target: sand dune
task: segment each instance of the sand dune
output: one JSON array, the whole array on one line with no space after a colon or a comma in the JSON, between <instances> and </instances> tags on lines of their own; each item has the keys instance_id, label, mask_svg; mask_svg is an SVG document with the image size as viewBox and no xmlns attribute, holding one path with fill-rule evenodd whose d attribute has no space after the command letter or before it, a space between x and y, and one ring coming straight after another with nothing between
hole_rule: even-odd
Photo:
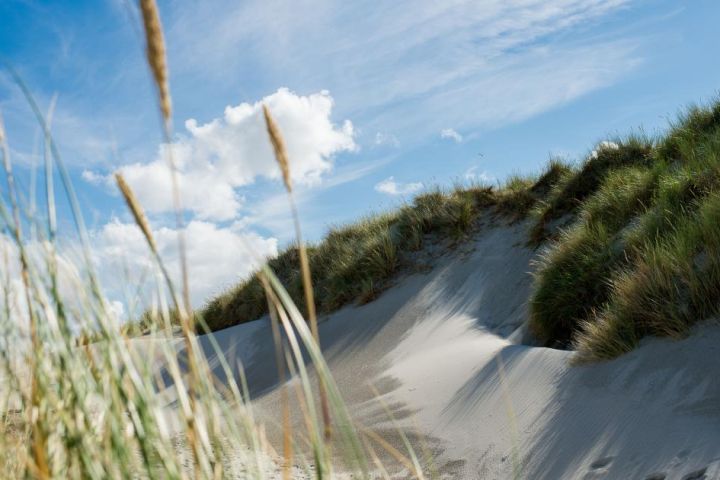
<instances>
[{"instance_id":1,"label":"sand dune","mask_svg":"<svg viewBox=\"0 0 720 480\"><path fill-rule=\"evenodd\" d=\"M428 447L436 456L435 464L442 476L456 478L592 479L596 478L679 479L720 478L720 376L720 328L706 323L684 341L650 340L637 350L615 361L580 367L568 365L573 353L532 346L526 333L527 305L534 252L524 247L525 224L494 227L448 253L429 260L432 266L426 273L407 274L369 305L347 307L323 319L320 329L322 345L337 382L358 423L388 434L394 429L371 386L418 445ZM274 353L267 319L217 331L215 335L231 364L243 363L259 417L268 421L271 438L280 407Z\"/></svg>"}]
</instances>

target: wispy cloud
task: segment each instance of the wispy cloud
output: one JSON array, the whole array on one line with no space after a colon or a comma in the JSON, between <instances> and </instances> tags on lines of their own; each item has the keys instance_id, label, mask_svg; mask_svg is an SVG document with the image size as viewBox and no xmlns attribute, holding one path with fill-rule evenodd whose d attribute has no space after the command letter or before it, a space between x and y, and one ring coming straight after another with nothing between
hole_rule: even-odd
<instances>
[{"instance_id":1,"label":"wispy cloud","mask_svg":"<svg viewBox=\"0 0 720 480\"><path fill-rule=\"evenodd\" d=\"M326 217L317 211L318 208L322 209L322 198L334 189L358 180L380 169L395 160L395 156L391 155L367 162L358 163L353 162L338 166L328 178L323 178L319 185L307 186L299 186L295 191L295 200L303 220L303 228L308 232L320 233L330 223ZM288 198L283 188L268 195L264 195L245 205L243 209L244 216L236 223L245 227L259 227L271 232L281 242L286 242L294 238L294 233L291 227L293 220L288 204Z\"/></svg>"},{"instance_id":2,"label":"wispy cloud","mask_svg":"<svg viewBox=\"0 0 720 480\"><path fill-rule=\"evenodd\" d=\"M375 185L375 190L382 193L394 196L407 195L417 192L423 188L423 184L419 182L401 183L395 181L393 175Z\"/></svg>"},{"instance_id":3,"label":"wispy cloud","mask_svg":"<svg viewBox=\"0 0 720 480\"><path fill-rule=\"evenodd\" d=\"M445 2L418 0L409 9L407 1L375 4L329 0L298 2L287 0L250 0L239 3L232 0L210 0L203 2L171 2L164 5L163 18L167 31L173 91L179 113L184 109L196 118L214 118L218 105L226 105L230 99L254 100L284 84L303 95L328 88L336 101L335 113L342 118L351 118L359 130L381 133L355 139L376 145L411 147L429 139L450 124L458 132L487 130L520 121L617 82L640 63L639 42L626 31L589 37L587 28L630 6L635 0L453 0ZM117 136L122 162L144 161L154 152L149 141L157 138L156 117L146 107L152 90L142 58L124 17L118 22L121 27L104 38L122 46L106 55L90 57L89 42L74 42L68 60L82 74L73 76L93 93L92 101L61 96L57 126L58 136L71 164L112 164L113 143L102 140ZM121 65L98 82L100 65ZM81 38L75 25L62 35ZM96 101L100 93L106 93L102 102ZM117 18L117 0L112 13ZM97 132L97 118L103 120Z\"/></svg>"},{"instance_id":4,"label":"wispy cloud","mask_svg":"<svg viewBox=\"0 0 720 480\"><path fill-rule=\"evenodd\" d=\"M462 142L463 138L463 136L453 129L451 128L447 128L442 130L441 129L440 136L442 139L450 139L458 143Z\"/></svg>"},{"instance_id":5,"label":"wispy cloud","mask_svg":"<svg viewBox=\"0 0 720 480\"><path fill-rule=\"evenodd\" d=\"M226 72L258 69L301 90L321 85L334 93L341 115L352 117L365 131L392 131L414 141L445 128L451 119L456 129L489 128L521 120L617 81L638 63L632 39L582 36L577 31L629 5L631 0L492 0L481 2L466 0L413 2L411 9L405 2L374 4L320 0L299 3L286 0L235 2L218 0L189 9L178 3L173 18L172 39L184 71L202 71L204 75L219 74L210 81L223 85L236 80ZM212 30L196 27L213 24Z\"/></svg>"},{"instance_id":6,"label":"wispy cloud","mask_svg":"<svg viewBox=\"0 0 720 480\"><path fill-rule=\"evenodd\" d=\"M400 146L400 142L398 138L394 135L389 133L381 132L377 132L375 136L375 140L374 144L377 146L391 146L396 148Z\"/></svg>"},{"instance_id":7,"label":"wispy cloud","mask_svg":"<svg viewBox=\"0 0 720 480\"><path fill-rule=\"evenodd\" d=\"M466 171L464 175L465 180L472 181L479 181L485 183L491 183L497 179L492 175L486 171L479 171L479 166L473 166Z\"/></svg>"}]
</instances>

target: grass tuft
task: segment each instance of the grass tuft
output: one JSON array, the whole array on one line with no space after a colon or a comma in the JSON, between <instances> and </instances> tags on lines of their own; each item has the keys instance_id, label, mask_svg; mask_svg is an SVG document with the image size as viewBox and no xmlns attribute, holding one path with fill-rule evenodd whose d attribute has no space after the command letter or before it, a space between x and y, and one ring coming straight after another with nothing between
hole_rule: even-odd
<instances>
[{"instance_id":1,"label":"grass tuft","mask_svg":"<svg viewBox=\"0 0 720 480\"><path fill-rule=\"evenodd\" d=\"M717 103L707 107L692 107L673 125L666 136L655 142L633 137L614 146L599 148L575 174L560 182L539 213L534 236L541 238L548 220L570 213L573 223L550 244L538 265L534 292L530 302L530 327L543 344L578 349L578 361L609 359L631 350L646 336L682 337L697 322L720 314L720 107Z\"/></svg>"},{"instance_id":2,"label":"grass tuft","mask_svg":"<svg viewBox=\"0 0 720 480\"><path fill-rule=\"evenodd\" d=\"M599 189L609 171L622 167L634 165L641 166L649 166L652 162L652 141L640 136L631 136L626 139L615 142L606 142L599 144L577 171L571 173L566 170L558 172L558 182L547 198L536 211L537 221L530 236L539 243L554 232L547 230L548 224L566 215L573 214L580 208L584 201Z\"/></svg>"}]
</instances>

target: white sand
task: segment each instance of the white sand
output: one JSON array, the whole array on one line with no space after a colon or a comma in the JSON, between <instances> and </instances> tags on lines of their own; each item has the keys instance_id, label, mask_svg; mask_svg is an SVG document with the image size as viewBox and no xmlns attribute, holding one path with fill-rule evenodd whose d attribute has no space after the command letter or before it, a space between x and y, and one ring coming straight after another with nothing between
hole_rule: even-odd
<instances>
[{"instance_id":1,"label":"white sand","mask_svg":"<svg viewBox=\"0 0 720 480\"><path fill-rule=\"evenodd\" d=\"M533 479L671 479L720 478L720 327L705 325L685 341L651 340L634 352L612 362L581 367L568 366L572 353L523 344L531 277L529 273L534 252L523 247L524 225L491 228L474 241L434 261L434 268L428 273L405 276L370 305L343 308L320 324L322 344L339 387L358 422L379 430L393 429L369 386L374 385L402 425L417 432L416 445L426 445L436 456L436 466L447 477L502 479L517 477ZM266 319L215 333L231 363L243 362L259 414L270 420L278 419L279 406L273 347Z\"/></svg>"}]
</instances>

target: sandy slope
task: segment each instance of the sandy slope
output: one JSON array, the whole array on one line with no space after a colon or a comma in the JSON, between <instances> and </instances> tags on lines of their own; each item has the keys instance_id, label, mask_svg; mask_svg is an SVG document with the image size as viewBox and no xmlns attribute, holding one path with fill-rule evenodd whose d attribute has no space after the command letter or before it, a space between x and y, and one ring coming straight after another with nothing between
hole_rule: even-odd
<instances>
[{"instance_id":1,"label":"sandy slope","mask_svg":"<svg viewBox=\"0 0 720 480\"><path fill-rule=\"evenodd\" d=\"M557 479L565 478L660 479L720 478L720 327L706 325L684 341L652 340L636 351L613 362L583 367L569 367L571 353L530 346L523 343L533 252L523 247L524 225L494 227L452 253L435 259L430 272L408 275L370 304L342 309L325 320L320 327L323 347L336 379L358 422L381 431L391 428L369 385L374 385L401 423L416 434L416 444L427 446L437 457L436 466L444 476L459 478L506 478ZM278 418L278 397L273 348L266 319L227 329L215 334L232 363L243 362L259 413L270 422Z\"/></svg>"}]
</instances>

